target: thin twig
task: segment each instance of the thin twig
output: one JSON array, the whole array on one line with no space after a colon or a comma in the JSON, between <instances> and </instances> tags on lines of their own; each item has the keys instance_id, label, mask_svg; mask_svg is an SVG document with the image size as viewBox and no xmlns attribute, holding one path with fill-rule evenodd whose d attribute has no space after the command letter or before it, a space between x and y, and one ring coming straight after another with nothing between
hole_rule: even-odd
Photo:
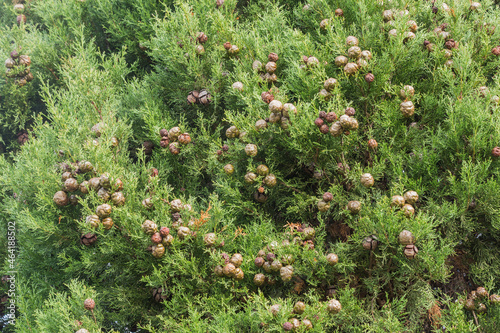
<instances>
[{"instance_id":1,"label":"thin twig","mask_svg":"<svg viewBox=\"0 0 500 333\"><path fill-rule=\"evenodd\" d=\"M256 213L252 210L246 207L244 207L242 208L253 214L254 214Z\"/></svg>"},{"instance_id":2,"label":"thin twig","mask_svg":"<svg viewBox=\"0 0 500 333\"><path fill-rule=\"evenodd\" d=\"M373 251L370 250L370 257L369 272L369 277L371 277L371 273L373 265Z\"/></svg>"},{"instance_id":3,"label":"thin twig","mask_svg":"<svg viewBox=\"0 0 500 333\"><path fill-rule=\"evenodd\" d=\"M52 68L48 68L49 70L55 78L57 80L59 80L58 76L56 74Z\"/></svg>"},{"instance_id":4,"label":"thin twig","mask_svg":"<svg viewBox=\"0 0 500 333\"><path fill-rule=\"evenodd\" d=\"M94 101L90 101L91 103L99 114L101 121L103 120L102 116L101 111L96 105Z\"/></svg>"},{"instance_id":5,"label":"thin twig","mask_svg":"<svg viewBox=\"0 0 500 333\"><path fill-rule=\"evenodd\" d=\"M475 321L476 324L479 331L479 332L483 332L482 331L478 322L477 317L475 313L475 311L472 311Z\"/></svg>"}]
</instances>

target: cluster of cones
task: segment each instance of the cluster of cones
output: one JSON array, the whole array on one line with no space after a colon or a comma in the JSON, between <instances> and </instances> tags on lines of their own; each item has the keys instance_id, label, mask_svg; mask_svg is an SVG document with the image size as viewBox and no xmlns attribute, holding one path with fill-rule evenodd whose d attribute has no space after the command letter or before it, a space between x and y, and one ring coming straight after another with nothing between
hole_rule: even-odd
<instances>
[{"instance_id":1,"label":"cluster of cones","mask_svg":"<svg viewBox=\"0 0 500 333\"><path fill-rule=\"evenodd\" d=\"M278 246L277 242L272 242L269 246L259 251L254 261L255 266L262 268L267 274L275 275L279 273L282 281L287 282L291 280L294 273L294 269L292 265L294 262L293 256L288 254L284 254L278 257L275 253ZM273 285L277 282L273 276L269 277L261 273L259 273L254 276L254 284L260 287L266 285ZM285 241L284 245L288 245L288 241Z\"/></svg>"},{"instance_id":2,"label":"cluster of cones","mask_svg":"<svg viewBox=\"0 0 500 333\"><path fill-rule=\"evenodd\" d=\"M480 313L483 313L487 311L487 307L485 303L491 304L496 305L500 303L500 296L496 294L489 295L488 291L483 287L479 287L475 290L472 290L464 304L465 309L472 311L476 311Z\"/></svg>"},{"instance_id":3,"label":"cluster of cones","mask_svg":"<svg viewBox=\"0 0 500 333\"><path fill-rule=\"evenodd\" d=\"M237 253L233 254L230 258L228 254L224 253L223 252L222 257L224 261L224 266L220 265L216 266L214 271L216 275L221 277L225 276L226 277L233 278L238 281L242 280L244 277L244 273L240 267L243 262L243 258L241 254Z\"/></svg>"},{"instance_id":4,"label":"cluster of cones","mask_svg":"<svg viewBox=\"0 0 500 333\"><path fill-rule=\"evenodd\" d=\"M155 258L161 258L165 253L166 248L173 244L174 238L170 233L170 228L166 226L158 228L157 224L151 220L145 220L142 225L142 229L147 235L151 235L151 240L154 244L147 249L149 250ZM191 206L186 204L185 206L180 199L174 199L169 203L173 222L171 227L177 231L177 235L180 240L182 240L192 236L196 236L196 233L191 231L192 230L188 226L184 226L181 218L180 211L186 209L191 211ZM155 208L149 197L143 200L142 205L149 210Z\"/></svg>"},{"instance_id":5,"label":"cluster of cones","mask_svg":"<svg viewBox=\"0 0 500 333\"><path fill-rule=\"evenodd\" d=\"M201 91L194 90L189 93L187 97L187 102L189 105L196 104L208 105L211 101L211 94L205 89L199 90Z\"/></svg>"},{"instance_id":6,"label":"cluster of cones","mask_svg":"<svg viewBox=\"0 0 500 333\"><path fill-rule=\"evenodd\" d=\"M15 83L21 87L25 85L34 79L33 75L30 71L31 60L29 56L25 55L21 55L16 51L12 51L9 58L7 58L5 62L6 69L6 76L9 78L15 78Z\"/></svg>"},{"instance_id":7,"label":"cluster of cones","mask_svg":"<svg viewBox=\"0 0 500 333\"><path fill-rule=\"evenodd\" d=\"M344 68L344 73L347 75L353 75L357 73L360 69L365 67L368 65L368 61L372 58L372 53L368 50L363 50L358 46L359 42L357 38L353 36L348 36L346 39L346 46L350 48L347 51L347 57L343 55L339 56L335 58L335 62L336 66Z\"/></svg>"},{"instance_id":8,"label":"cluster of cones","mask_svg":"<svg viewBox=\"0 0 500 333\"><path fill-rule=\"evenodd\" d=\"M86 195L91 191L97 192L97 196L103 203L96 208L96 214L87 216L85 221L90 227L97 228L101 223L106 230L111 229L114 223L110 216L112 208L107 202L111 200L114 205L119 206L125 204L125 195L120 191L124 188L121 179L112 180L109 174L105 173L98 177L93 177L80 183L77 181L77 175L83 174L91 176L95 174L94 168L91 162L83 160L72 164L62 163L59 166L63 172L61 177L62 183L62 189L54 194L53 201L57 206L62 207L69 205L77 205L82 195ZM80 241L81 244L87 246L93 245L97 239L97 235L90 232L81 236Z\"/></svg>"},{"instance_id":9,"label":"cluster of cones","mask_svg":"<svg viewBox=\"0 0 500 333\"><path fill-rule=\"evenodd\" d=\"M270 53L268 56L268 62L264 66L259 60L255 60L252 65L252 69L257 71L262 74L260 74L261 79L265 81L270 83L272 82L276 82L278 79L276 74L275 73L277 69L277 65L276 62L277 62L279 58L277 54L275 53Z\"/></svg>"},{"instance_id":10,"label":"cluster of cones","mask_svg":"<svg viewBox=\"0 0 500 333\"><path fill-rule=\"evenodd\" d=\"M178 155L180 152L180 144L185 145L189 144L192 140L188 132L182 133L179 127L174 127L169 130L163 129L160 130L160 137L161 135L160 145L163 149L168 147L170 152L174 155Z\"/></svg>"}]
</instances>

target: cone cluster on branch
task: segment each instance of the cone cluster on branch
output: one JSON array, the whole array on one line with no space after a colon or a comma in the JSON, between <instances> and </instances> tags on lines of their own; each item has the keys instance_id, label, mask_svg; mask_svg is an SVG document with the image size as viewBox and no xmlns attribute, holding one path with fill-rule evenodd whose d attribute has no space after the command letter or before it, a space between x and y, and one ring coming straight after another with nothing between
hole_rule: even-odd
<instances>
[{"instance_id":1,"label":"cone cluster on branch","mask_svg":"<svg viewBox=\"0 0 500 333\"><path fill-rule=\"evenodd\" d=\"M6 74L7 78L14 78L17 85L21 87L32 81L35 78L31 72L31 60L29 56L25 55L21 55L15 50L10 53L10 57L5 60Z\"/></svg>"},{"instance_id":2,"label":"cone cluster on branch","mask_svg":"<svg viewBox=\"0 0 500 333\"><path fill-rule=\"evenodd\" d=\"M288 254L277 256L274 251L278 248L278 242L273 242L265 248L259 251L254 261L255 266L262 268L267 275L260 273L256 274L253 280L255 285L259 287L267 285L274 285L276 282L276 277L278 274L283 282L289 282L292 278L294 274L294 269L292 265L295 260L292 255ZM280 246L285 247L289 246L289 242L285 242Z\"/></svg>"},{"instance_id":3,"label":"cone cluster on branch","mask_svg":"<svg viewBox=\"0 0 500 333\"><path fill-rule=\"evenodd\" d=\"M165 129L161 129L159 133L161 138L160 143L160 147L164 148L168 148L169 152L174 155L178 155L181 151L181 147L191 143L191 137L189 133L185 132L183 133L179 127L173 127L168 131Z\"/></svg>"},{"instance_id":4,"label":"cone cluster on branch","mask_svg":"<svg viewBox=\"0 0 500 333\"><path fill-rule=\"evenodd\" d=\"M171 229L176 230L177 238L182 241L196 236L196 232L190 229L195 226L194 220L190 220L187 224L181 219L181 211L191 211L192 207L188 204L183 204L180 199L173 199L169 204L172 222L169 227L167 226L163 226L159 227L154 221L147 219L142 223L142 229L144 233L150 236L150 239L153 244L148 249L154 257L159 259L164 256L166 249L172 245L175 240L174 236L171 233ZM154 204L149 197L143 200L142 204L146 209L150 210L154 208Z\"/></svg>"}]
</instances>

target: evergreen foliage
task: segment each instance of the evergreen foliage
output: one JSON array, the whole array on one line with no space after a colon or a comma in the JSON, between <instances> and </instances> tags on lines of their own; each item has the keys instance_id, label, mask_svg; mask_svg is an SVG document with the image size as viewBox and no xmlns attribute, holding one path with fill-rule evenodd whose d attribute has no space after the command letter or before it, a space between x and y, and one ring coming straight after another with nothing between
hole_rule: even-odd
<instances>
[{"instance_id":1,"label":"evergreen foliage","mask_svg":"<svg viewBox=\"0 0 500 333\"><path fill-rule=\"evenodd\" d=\"M3 1L0 13L0 53L6 60L14 50L30 57L33 80L22 86L6 73L0 82L0 249L3 276L15 269L17 311L15 325L0 320L4 332L74 332L85 327L90 332L281 332L294 317L304 322L294 331L306 332L308 319L314 332L497 332L500 319L500 299L476 296L482 286L492 295L500 293L500 179L500 104L500 62L499 6L496 1L482 0L479 8L466 0L434 1L269 1L203 0L169 1L64 0L28 1ZM336 64L336 57L354 52L346 42L350 35L358 38L360 50L369 50L352 75ZM342 125L342 134L334 137L331 123L320 112L335 112L337 119L349 112L352 107L357 125ZM235 252L242 255L241 275L218 276ZM273 111L276 104L264 100L266 91L283 104L291 103L297 110ZM16 262L9 255L9 222L15 222ZM398 235L404 230L410 230L415 240L403 245ZM405 118L401 103L411 100L415 113ZM275 80L265 69L276 52ZM394 205L394 196L404 196L410 207ZM65 179L75 178L79 189L70 192ZM3 303L10 284L4 278L0 291ZM297 301L307 304L304 313L293 313ZM93 311L83 308L88 297L96 302ZM324 81L334 77L338 84L325 90ZM83 183L97 180L98 184L86 193ZM336 314L329 302L339 300L342 309ZM375 184L369 187L362 175L371 173ZM264 274L266 282L257 287L255 275ZM328 125L328 133L321 134L317 120ZM338 263L330 264L329 252L338 255ZM409 200L408 191L418 192L418 200ZM419 26L411 39L411 19ZM267 261L261 268L254 261L257 256ZM17 15L26 15L26 23L16 23ZM104 213L104 202L111 206L111 214ZM251 154L249 144L257 146L257 154ZM275 304L281 305L277 314L270 311ZM109 214L113 226L102 223ZM124 194L125 202L117 200L116 193ZM56 201L55 193L68 192ZM361 210L352 210L356 200ZM85 160L93 167L85 171Z\"/></svg>"}]
</instances>

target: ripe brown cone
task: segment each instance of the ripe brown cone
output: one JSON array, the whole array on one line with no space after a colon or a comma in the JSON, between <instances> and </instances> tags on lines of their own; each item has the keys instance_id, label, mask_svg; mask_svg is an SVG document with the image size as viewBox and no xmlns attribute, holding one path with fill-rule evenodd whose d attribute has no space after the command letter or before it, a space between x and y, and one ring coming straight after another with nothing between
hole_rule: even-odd
<instances>
[{"instance_id":1,"label":"ripe brown cone","mask_svg":"<svg viewBox=\"0 0 500 333\"><path fill-rule=\"evenodd\" d=\"M157 287L159 288L154 288L152 292L154 300L157 302L160 302L168 298L167 297L165 294L166 294L162 287Z\"/></svg>"},{"instance_id":2,"label":"ripe brown cone","mask_svg":"<svg viewBox=\"0 0 500 333\"><path fill-rule=\"evenodd\" d=\"M89 298L84 301L84 305L85 309L89 310L93 310L95 306L95 301L93 299Z\"/></svg>"},{"instance_id":3,"label":"ripe brown cone","mask_svg":"<svg viewBox=\"0 0 500 333\"><path fill-rule=\"evenodd\" d=\"M95 243L97 239L97 235L92 233L86 233L81 236L80 241L81 244L86 246L90 246L94 244Z\"/></svg>"}]
</instances>

